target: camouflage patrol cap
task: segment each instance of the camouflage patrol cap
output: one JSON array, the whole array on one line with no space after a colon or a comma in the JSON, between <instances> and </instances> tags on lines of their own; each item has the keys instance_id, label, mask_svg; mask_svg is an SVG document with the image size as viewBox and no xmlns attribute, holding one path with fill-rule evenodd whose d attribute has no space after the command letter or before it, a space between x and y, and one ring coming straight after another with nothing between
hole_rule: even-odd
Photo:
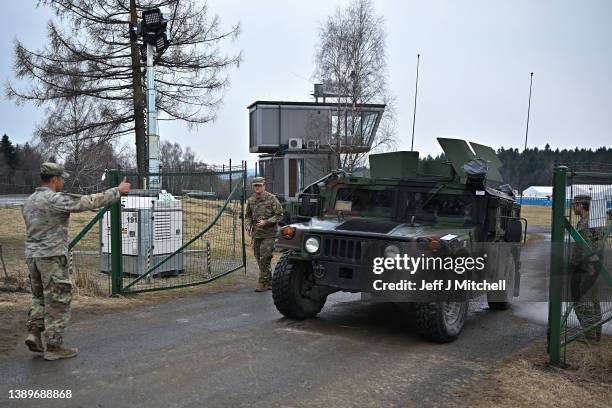
<instances>
[{"instance_id":1,"label":"camouflage patrol cap","mask_svg":"<svg viewBox=\"0 0 612 408\"><path fill-rule=\"evenodd\" d=\"M64 171L64 167L58 163L46 162L41 164L40 173L41 175L54 176L60 176L64 178L68 178L69 174Z\"/></svg>"},{"instance_id":2,"label":"camouflage patrol cap","mask_svg":"<svg viewBox=\"0 0 612 408\"><path fill-rule=\"evenodd\" d=\"M252 185L264 185L265 183L265 178L263 177L254 177L252 181Z\"/></svg>"},{"instance_id":3,"label":"camouflage patrol cap","mask_svg":"<svg viewBox=\"0 0 612 408\"><path fill-rule=\"evenodd\" d=\"M579 195L574 196L573 201L575 203L590 203L591 201L591 196L581 194Z\"/></svg>"}]
</instances>

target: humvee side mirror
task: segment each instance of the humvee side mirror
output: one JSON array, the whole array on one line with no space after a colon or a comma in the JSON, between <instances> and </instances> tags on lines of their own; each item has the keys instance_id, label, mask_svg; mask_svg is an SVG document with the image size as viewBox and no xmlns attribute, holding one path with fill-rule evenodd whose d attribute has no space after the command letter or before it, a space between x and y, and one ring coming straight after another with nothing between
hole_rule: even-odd
<instances>
[{"instance_id":1,"label":"humvee side mirror","mask_svg":"<svg viewBox=\"0 0 612 408\"><path fill-rule=\"evenodd\" d=\"M505 242L521 242L523 237L523 227L520 219L512 218L508 220L507 228L505 235Z\"/></svg>"}]
</instances>

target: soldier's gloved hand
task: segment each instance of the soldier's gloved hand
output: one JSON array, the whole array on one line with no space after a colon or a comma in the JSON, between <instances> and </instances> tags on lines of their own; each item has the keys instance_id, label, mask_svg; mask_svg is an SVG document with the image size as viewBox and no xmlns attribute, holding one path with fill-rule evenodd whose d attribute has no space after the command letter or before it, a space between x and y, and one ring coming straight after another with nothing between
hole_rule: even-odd
<instances>
[{"instance_id":1,"label":"soldier's gloved hand","mask_svg":"<svg viewBox=\"0 0 612 408\"><path fill-rule=\"evenodd\" d=\"M588 258L588 262L593 263L599 261L599 258L597 254L593 254Z\"/></svg>"},{"instance_id":2,"label":"soldier's gloved hand","mask_svg":"<svg viewBox=\"0 0 612 408\"><path fill-rule=\"evenodd\" d=\"M121 183L119 184L118 189L121 194L125 194L129 193L131 186L131 184L127 181L127 177L124 177Z\"/></svg>"},{"instance_id":3,"label":"soldier's gloved hand","mask_svg":"<svg viewBox=\"0 0 612 408\"><path fill-rule=\"evenodd\" d=\"M256 225L258 226L256 227L264 227L267 223L267 221L265 220L259 220Z\"/></svg>"}]
</instances>

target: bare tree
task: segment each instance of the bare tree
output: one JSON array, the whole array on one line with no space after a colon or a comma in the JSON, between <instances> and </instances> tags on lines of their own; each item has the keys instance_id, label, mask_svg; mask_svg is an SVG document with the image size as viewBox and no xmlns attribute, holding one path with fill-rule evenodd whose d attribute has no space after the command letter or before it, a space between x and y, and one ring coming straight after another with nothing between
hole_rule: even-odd
<instances>
[{"instance_id":1,"label":"bare tree","mask_svg":"<svg viewBox=\"0 0 612 408\"><path fill-rule=\"evenodd\" d=\"M167 169L180 171L189 170L197 170L206 168L205 163L201 162L195 152L188 146L184 149L177 143L173 143L166 140L161 143L160 152L162 168Z\"/></svg>"},{"instance_id":2,"label":"bare tree","mask_svg":"<svg viewBox=\"0 0 612 408\"><path fill-rule=\"evenodd\" d=\"M17 78L27 80L27 85L19 86L8 81L5 94L19 103L29 102L52 107L49 115L63 115L73 97L86 97L89 105L100 111L68 129L54 128L52 136L56 138L89 137L114 137L135 133L137 165L140 170L145 170L146 157L145 146L146 135L145 120L144 72L138 44L129 41L128 23L137 24L142 10L160 8L171 20L170 27L172 43L163 55L156 57L157 71L158 109L166 114L161 120L182 120L191 125L198 125L213 120L222 96L222 91L228 84L227 71L240 63L240 54L227 56L222 54L219 47L225 40L235 38L239 32L238 24L225 31L221 29L219 18L211 14L206 3L192 0L40 0L39 4L47 5L52 8L62 24L52 20L48 24L48 46L36 51L26 49L20 41L15 42L15 73ZM78 77L78 86L73 85Z\"/></svg>"},{"instance_id":3,"label":"bare tree","mask_svg":"<svg viewBox=\"0 0 612 408\"><path fill-rule=\"evenodd\" d=\"M351 170L362 164L368 152L361 147L370 145L378 150L390 149L394 144L395 121L392 108L384 114L380 128L384 132L378 132L375 140L366 140L368 133L363 131L370 123L371 117L364 116L358 109L359 104L382 103L391 101L386 86L387 70L386 63L384 19L376 14L371 0L354 0L344 8L340 8L322 24L319 30L319 42L315 54L316 62L315 77L336 95L337 110L332 121L332 133L329 144L338 156L339 167Z\"/></svg>"}]
</instances>

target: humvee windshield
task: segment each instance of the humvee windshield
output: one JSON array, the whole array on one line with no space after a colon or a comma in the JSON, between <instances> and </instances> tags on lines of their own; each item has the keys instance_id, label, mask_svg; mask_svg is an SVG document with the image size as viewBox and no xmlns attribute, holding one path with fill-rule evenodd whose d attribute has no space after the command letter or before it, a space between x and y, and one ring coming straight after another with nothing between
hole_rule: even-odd
<instances>
[{"instance_id":1,"label":"humvee windshield","mask_svg":"<svg viewBox=\"0 0 612 408\"><path fill-rule=\"evenodd\" d=\"M395 218L404 221L410 221L413 217L418 220L425 221L434 221L441 217L451 220L463 221L468 224L472 222L473 216L474 199L472 195L406 191L401 189L389 189L379 190L360 187L347 187L338 189L336 196L336 200L333 208L336 212L340 211L356 215Z\"/></svg>"},{"instance_id":2,"label":"humvee windshield","mask_svg":"<svg viewBox=\"0 0 612 408\"><path fill-rule=\"evenodd\" d=\"M409 220L413 215L416 219L429 220L434 220L440 217L459 220L463 220L466 223L471 223L473 218L474 199L472 195L454 194L436 194L416 192L406 192L405 196L405 200L402 200L402 208L398 212L399 216Z\"/></svg>"},{"instance_id":3,"label":"humvee windshield","mask_svg":"<svg viewBox=\"0 0 612 408\"><path fill-rule=\"evenodd\" d=\"M356 188L342 188L337 191L334 210L353 213L358 213L362 215L367 215L387 217L391 217L392 212L395 200L395 191L391 190L376 190L354 187Z\"/></svg>"}]
</instances>

